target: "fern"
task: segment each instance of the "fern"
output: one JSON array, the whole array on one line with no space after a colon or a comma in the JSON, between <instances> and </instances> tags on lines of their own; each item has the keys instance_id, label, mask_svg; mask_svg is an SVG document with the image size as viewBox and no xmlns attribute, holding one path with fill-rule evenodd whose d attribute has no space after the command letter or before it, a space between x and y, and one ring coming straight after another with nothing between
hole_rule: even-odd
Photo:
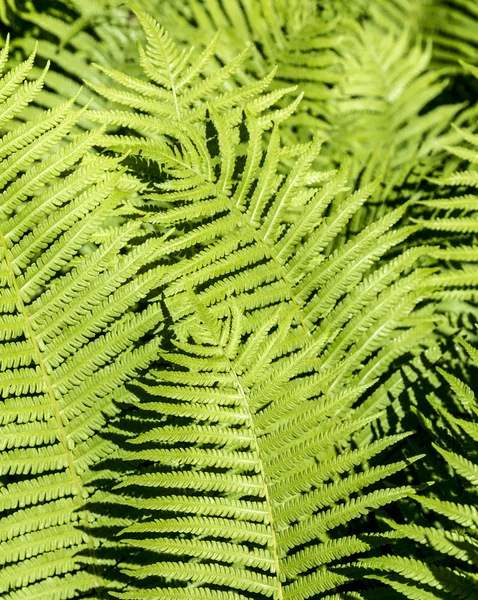
<instances>
[{"instance_id":1,"label":"fern","mask_svg":"<svg viewBox=\"0 0 478 600\"><path fill-rule=\"evenodd\" d=\"M100 98L83 86L84 80L102 81L101 73L94 67L92 63L108 66L114 65L126 69L136 56L136 42L140 32L139 26L131 20L131 12L125 5L114 0L105 0L94 2L86 2L71 0L62 0L56 3L30 2L16 2L14 17L7 30L13 34L13 46L16 51L10 62L11 66L16 66L19 56L28 57L36 47L38 66L34 66L31 75L37 78L44 64L49 63L50 67L45 79L45 87L28 107L23 115L25 119L32 118L42 113L45 108L51 108L63 99L68 100L75 95L77 105L82 106L92 102L95 107L104 106ZM86 130L89 124L82 118L77 125Z\"/></svg>"},{"instance_id":2,"label":"fern","mask_svg":"<svg viewBox=\"0 0 478 600\"><path fill-rule=\"evenodd\" d=\"M457 333L476 340L475 106L468 107L447 95L462 81L451 61L474 58L474 6L466 1L432 2L436 11L426 22L420 12L427 3L381 0L373 3L192 0L134 3L134 11L116 0L61 0L51 3L6 0L0 4L0 19L18 35L1 53L0 108L0 343L0 505L0 597L9 599L34 598L288 599L363 600L474 598L476 586L476 401L472 392L476 351L466 342L450 344Z\"/></svg>"},{"instance_id":3,"label":"fern","mask_svg":"<svg viewBox=\"0 0 478 600\"><path fill-rule=\"evenodd\" d=\"M172 339L175 349L162 357L166 364L159 370L150 370L146 380L136 383L139 407L158 415L157 423L129 441L133 446L127 458L132 461L149 461L142 473L126 476L120 487L135 492L129 503L144 511L146 519L123 530L125 543L157 554L156 562L132 569L127 573L143 582L164 580L160 586L113 594L121 598L239 598L245 592L273 598L308 598L335 589L350 578L328 566L381 543L373 537L339 536L334 531L343 524L412 492L409 486L360 492L407 465L402 461L350 475L348 470L406 436L392 436L358 450L331 452L331 448L362 427L369 419L345 419L338 423L333 417L344 403L349 404L363 390L353 387L333 397L325 391L336 374L335 367L311 371L311 363L324 342L321 334L315 334L296 345L294 330L289 327L294 314L285 306L269 316L257 329L247 336L243 315L233 302L229 317L219 323L197 297L189 296L194 312L188 343ZM140 488L159 490L143 499L136 497ZM293 342L294 352L286 350Z\"/></svg>"},{"instance_id":4,"label":"fern","mask_svg":"<svg viewBox=\"0 0 478 600\"><path fill-rule=\"evenodd\" d=\"M437 470L440 475L434 493L424 496L418 495L414 497L435 520L435 527L412 524L398 524L387 520L399 537L405 536L437 553L432 566L407 558L402 558L397 562L384 562L380 565L372 559L362 562L368 567L375 565L382 570L394 569L401 577L389 576L381 579L409 598L434 598L434 589L442 590L437 597L475 598L477 584L476 571L478 563L478 516L477 509L478 469L476 451L478 407L475 396L470 388L451 374L441 371L443 377L454 392L456 404L461 414L457 417L442 404L436 396L429 399L434 413L431 417L421 416L434 441L432 445L441 464ZM463 340L459 340L469 354L474 365L478 367L478 355L476 350Z\"/></svg>"},{"instance_id":5,"label":"fern","mask_svg":"<svg viewBox=\"0 0 478 600\"><path fill-rule=\"evenodd\" d=\"M346 197L330 210L331 204L345 188L347 179L345 168L335 172L317 172L310 167L321 146L317 141L291 148L281 145L279 125L288 112L261 113L277 96L276 92L245 100L245 117L227 105L244 102L242 93L220 95L200 101L195 111L183 106L183 94L175 92L172 86L156 86L149 82L148 93L156 92L164 98L159 110L169 113L170 121L165 123L162 118L125 112L93 113L93 118L104 123L139 129L148 125L158 141L146 137L106 136L103 144L112 150L140 154L141 158L157 164L165 179L145 181L149 186L154 185L159 192L145 192L141 206L145 220L162 230L167 226L176 228L162 250L169 263L164 272L164 295L168 310L174 320L184 317L188 309L182 298L183 281L196 290L199 300L222 316L228 313L226 298L235 296L251 330L282 301L291 302L295 314L294 323L301 335L309 335L316 331L335 338L328 351L327 365L338 364L346 353L349 357L348 367L333 385L338 390L355 376L370 382L386 373L391 362L415 347L420 351L418 331L429 330L429 316L408 328L406 319L427 289L428 271L409 272L410 265L429 250L417 248L397 257L378 268L377 262L412 233L413 227L390 230L404 213L398 209L372 224L353 240L333 252L329 250L335 239L373 191L373 184ZM149 56L162 44L166 51L162 58L163 70L177 58L164 30L157 26L151 27ZM139 93L101 90L107 95L138 105L143 99ZM179 136L171 124L176 101L181 118L181 128ZM207 109L211 115L205 126L197 127L194 120ZM288 172L280 158L293 155L297 160ZM140 81L122 80L133 89L140 89ZM204 80L212 85L216 80L213 74ZM181 259L185 251L191 254L190 260ZM265 83L260 82L254 90L260 92ZM410 274L394 284L404 271ZM381 354L374 356L379 346L385 348ZM163 139L164 134L175 141L169 143ZM350 299L345 295L356 287ZM272 130L268 141L264 134Z\"/></svg>"},{"instance_id":6,"label":"fern","mask_svg":"<svg viewBox=\"0 0 478 600\"><path fill-rule=\"evenodd\" d=\"M378 23L386 30L395 27L399 29L408 28L423 36L431 39L433 43L433 55L434 64L438 67L444 67L450 71L456 70L460 59L475 62L478 58L476 40L477 25L476 20L478 14L476 4L470 0L452 0L448 2L441 0L380 0L375 3L371 3L366 10L374 21Z\"/></svg>"},{"instance_id":7,"label":"fern","mask_svg":"<svg viewBox=\"0 0 478 600\"><path fill-rule=\"evenodd\" d=\"M432 278L437 290L434 296L439 303L437 309L447 314L449 324L444 330L445 335L466 335L471 341L476 339L474 320L475 310L477 272L476 233L477 229L476 210L476 195L474 191L476 184L476 136L469 127L462 127L457 124L453 127L460 136L456 143L445 146L449 158L442 172L429 179L436 186L432 195L429 194L417 204L413 221L423 229L432 244L438 247L430 253L440 272ZM466 362L466 357L462 354L459 360ZM476 76L472 66L466 67Z\"/></svg>"},{"instance_id":8,"label":"fern","mask_svg":"<svg viewBox=\"0 0 478 600\"><path fill-rule=\"evenodd\" d=\"M363 186L378 178L387 184L377 189L351 222L346 236L350 237L396 206L415 196L413 190L440 164L442 144L455 142L459 138L448 130L454 116L465 122L472 116L459 104L444 105L438 100L447 84L442 71L430 68L432 46L424 47L421 40L404 27L398 30L393 26L385 37L383 28L371 18L363 25L344 18L345 8L334 17L325 15L316 6L305 1L286 3L278 1L249 3L236 0L232 2L166 2L164 20L171 32L181 40L206 46L216 32L221 31L217 49L220 65L231 60L242 50L245 39L255 43L242 68L233 74L234 81L242 84L262 78L277 63L274 86L296 84L303 98L283 128L283 138L289 142L306 141L314 130L328 142L315 162L325 170L336 168L345 153L351 157L349 184L353 187Z\"/></svg>"},{"instance_id":9,"label":"fern","mask_svg":"<svg viewBox=\"0 0 478 600\"><path fill-rule=\"evenodd\" d=\"M157 271L146 268L154 255L154 240L142 242L137 225L103 228L131 184L112 158L94 156L91 151L102 135L101 130L66 138L82 114L71 110L72 100L53 109L3 135L0 146L2 191L0 203L1 287L0 337L2 341L0 393L1 449L0 527L2 568L0 583L2 599L26 597L71 598L81 590L100 594L108 579L101 573L113 562L97 557L98 542L91 529L109 522L107 518L98 521L85 509L89 495L101 502L101 492L89 489L97 463L115 451L114 444L100 436L105 424L118 410L113 403L121 398L123 382L157 355L158 338L146 341L144 335L157 327L162 312L154 305L133 313L128 311L157 284ZM29 83L24 80L33 63L33 58L3 76L0 83L0 118L5 125L40 91L44 78ZM8 47L0 54L0 64L6 65ZM129 252L125 252L134 240L139 240Z\"/></svg>"},{"instance_id":10,"label":"fern","mask_svg":"<svg viewBox=\"0 0 478 600\"><path fill-rule=\"evenodd\" d=\"M364 26L346 17L361 3L351 3L346 7L337 3L334 17L307 0L285 3L279 0L250 3L239 0L232 2L181 2L166 2L164 21L172 34L181 40L206 45L215 32L220 31L222 39L218 49L222 61L229 61L240 52L246 39L258 45L246 65L248 77L263 78L273 64L278 64L277 81L295 82L305 97L298 112L290 121L291 126L302 122L309 128L318 128L330 137L334 147L349 151L357 159L360 155L360 139L376 145L386 139L388 143L396 143L393 135L386 135L386 130L400 131L399 142L404 143L409 132L415 139L415 145L420 145L420 135L437 126L445 128L454 110L450 107L433 110L421 120L423 129L419 130L417 115L425 116L424 106L439 96L446 84L439 69L428 69L432 53L431 44L426 50L420 49L420 36L415 36L406 25L385 27L379 18L368 18ZM341 122L352 110L359 119L360 125L350 121ZM403 122L415 120L415 128L407 128ZM236 77L244 84L243 74L241 70ZM370 3L370 12L374 14L375 3ZM375 131L362 130L364 124ZM350 125L357 127L349 132Z\"/></svg>"},{"instance_id":11,"label":"fern","mask_svg":"<svg viewBox=\"0 0 478 600\"><path fill-rule=\"evenodd\" d=\"M135 441L160 444L157 450L147 448L129 458L159 461L147 474L127 476L122 486L172 488L172 500L134 501L135 508L163 510L185 505L177 490L196 490L219 500L218 517L239 515L228 505L229 494L236 500L268 496L255 475L242 475L241 458L230 453L223 426L240 426L248 403L254 412L254 384L265 390L257 408L260 423L262 409L277 424L277 442L270 451L282 454L279 439L291 444L290 455L285 451L280 477L300 476L300 453L287 433L303 426L304 452L316 453L312 423L294 418L294 407L307 400L311 410L324 411L321 403L309 402L318 384L336 409L330 434L345 438L369 425L371 418L360 414L364 409L372 413L386 387L390 364L408 352L420 354L424 334L430 334L431 316L406 321L428 286L428 270L409 270L414 261L429 250L418 248L385 261L381 268L374 264L414 231L414 227L390 230L402 215L402 208L381 218L344 246L330 253L330 246L374 188L359 190L329 210L330 202L346 189L347 171L319 173L310 167L320 147L318 141L291 147L281 145L279 124L288 114L280 107L276 113L263 113L283 92L264 93L268 80L218 95L215 89L233 71L230 65L199 80L203 60L188 65L186 55L177 50L162 27L140 12L150 44L141 53L143 67L151 82L108 73L128 90L93 88L110 99L144 111L142 115L127 111L90 113L92 118L107 125L139 131L137 136L108 135L102 142L107 149L128 153L132 172L157 192L146 191L138 206L145 220L160 230L175 226L161 250L164 256L163 297L180 353L163 357L188 371L164 369L151 372L158 381L136 386L152 396L166 396L170 401L138 403L143 410L156 411L177 423L137 437ZM196 564L186 574L184 564L167 561L133 570L137 577L170 578L280 597L306 597L333 589L349 578L342 573L317 572L283 590L278 560L316 539L325 544L322 534L395 497L396 489L376 491L340 506L340 494L329 499L331 525L314 527L323 517L313 515L320 506L302 496L317 470L312 464L304 482L292 487L289 493L302 499L290 504L288 524L307 518L305 531L281 550L273 549L275 579L261 573L226 571L223 562L259 568L264 553L245 563L246 548L231 547L232 542L254 542L248 528L223 544L221 531L232 525L225 522L178 517L186 529L173 529L175 522L135 525L128 532L147 533L201 533L202 524L218 538L204 543L194 538L185 542L135 540L134 546L160 554L185 555L216 561ZM224 377L224 361L214 348L221 345L234 347L231 361L251 347L251 372L240 387L248 392L239 405L237 382L211 413L217 383L244 376L236 367ZM346 441L342 458L335 458L331 446L339 438L327 439L324 460L331 461L330 478L371 457L366 443L355 453ZM348 495L397 469L385 466L336 484ZM313 352L299 372L280 371L302 353L312 344ZM192 474L172 471L168 460L194 465ZM149 161L152 176L141 174L131 157ZM333 546L323 546L324 564L342 555ZM284 328L277 324L277 306L288 306ZM367 398L367 402L348 420L344 413ZM246 453L251 471L259 445ZM313 391L306 388L306 371L313 369ZM323 564L312 560L291 577ZM295 165L288 171L280 157L295 157ZM150 594L192 594L190 588ZM214 322L225 320L224 331L214 333ZM199 387L211 370L210 386ZM247 515L256 506L239 504ZM275 349L275 326L282 334ZM374 395L366 393L371 384L378 385ZM214 510L199 504L192 511ZM304 407L299 418L312 418ZM193 419L183 432L183 419ZM180 444L202 443L198 449ZM151 102L151 98L161 98L161 104ZM286 502L279 494L278 507ZM270 359L260 353L268 348ZM219 592L203 592L217 598ZM207 446L216 443L214 454ZM358 542L351 547L366 549Z\"/></svg>"}]
</instances>

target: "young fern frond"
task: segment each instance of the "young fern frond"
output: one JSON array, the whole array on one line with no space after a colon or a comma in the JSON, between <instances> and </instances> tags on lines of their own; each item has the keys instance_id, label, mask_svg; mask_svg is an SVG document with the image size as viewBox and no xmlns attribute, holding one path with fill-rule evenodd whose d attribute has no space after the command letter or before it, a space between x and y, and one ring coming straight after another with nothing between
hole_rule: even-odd
<instances>
[{"instance_id":1,"label":"young fern frond","mask_svg":"<svg viewBox=\"0 0 478 600\"><path fill-rule=\"evenodd\" d=\"M142 473L127 475L118 487L125 494L131 493L131 505L145 513L142 521L124 529L122 541L134 547L157 553L155 561L129 569L128 574L137 579L138 588L112 594L120 598L239 598L252 593L258 598L303 599L321 596L351 579L332 567L381 543L379 536L340 536L340 525L414 492L412 487L383 488L373 485L407 466L404 460L353 475L347 474L351 465L358 465L406 436L390 436L357 451L337 448L351 433L361 429L369 420L345 419L339 424L333 418L338 408L363 390L350 388L346 395L329 396L326 391L329 380L335 376L335 369L311 370L311 360L323 344L322 335L316 333L296 344L294 329L289 327L294 315L287 303L266 318L255 331L248 333L243 315L232 302L229 317L220 321L189 291L185 291L195 315L189 321L190 341L170 340L176 348L162 355L163 368L151 369L143 380L135 383L138 409L158 415L140 435L131 438L126 460L143 463ZM291 353L287 349L291 342L296 346ZM168 578L158 587L158 578Z\"/></svg>"},{"instance_id":2,"label":"young fern frond","mask_svg":"<svg viewBox=\"0 0 478 600\"><path fill-rule=\"evenodd\" d=\"M94 156L91 150L103 134L99 130L67 138L82 113L73 112L69 101L22 125L17 124L0 139L2 193L0 197L0 431L1 449L0 526L1 554L0 595L7 600L24 597L72 598L80 591L98 593L110 583L100 572L114 562L97 556L98 541L91 530L105 522L85 510L89 496L101 503L101 491L89 488L94 475L92 468L115 451L115 445L100 435L108 419L119 411L113 402L121 397L122 383L157 357L158 339L144 340L145 334L157 328L162 314L156 304L135 312L129 312L158 282L158 271L147 267L154 258L156 240L141 241L138 225L117 226L100 232L130 185L114 158ZM30 60L4 75L0 82L0 120L12 120L38 92L43 80L26 83L25 78L32 65ZM6 49L0 54L0 63L6 63Z\"/></svg>"}]
</instances>

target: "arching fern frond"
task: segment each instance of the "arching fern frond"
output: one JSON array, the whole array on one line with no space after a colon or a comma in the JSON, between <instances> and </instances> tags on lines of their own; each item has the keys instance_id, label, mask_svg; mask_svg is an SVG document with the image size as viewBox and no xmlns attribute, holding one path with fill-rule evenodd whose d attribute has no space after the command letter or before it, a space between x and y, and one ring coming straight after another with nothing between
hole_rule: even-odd
<instances>
[{"instance_id":1,"label":"arching fern frond","mask_svg":"<svg viewBox=\"0 0 478 600\"><path fill-rule=\"evenodd\" d=\"M277 85L296 84L304 96L298 111L290 120L289 126L305 125L302 134L306 137L313 128L332 139L331 152L349 152L357 161L356 172L367 166L379 170L379 166L360 159L360 154L371 149L372 163L379 162L385 149L386 160L408 163L408 170L429 153L437 135L445 130L457 107L442 107L429 111L427 104L438 97L446 83L439 69L425 69L433 55L431 46L425 51L420 48L423 38L420 27L411 29L407 17L412 21L416 3L404 2L405 6L395 7L400 22L384 19L389 2L367 3L317 3L306 0L291 2L257 0L252 4L243 0L200 2L167 0L160 17L175 39L204 48L217 32L222 32L218 50L222 62L230 62L242 49L246 40L256 44L242 71L235 75L240 84L249 83L251 77L261 79L277 64ZM428 28L427 9L421 6L423 26ZM392 172L397 179L395 183L401 185L400 177L390 166L386 181ZM336 156L327 154L329 162L323 164L327 169ZM377 148L378 140L385 143L385 148ZM460 13L457 6L451 12ZM299 135L295 130L291 139ZM421 127L417 117L420 112ZM408 61L408 68L402 66Z\"/></svg>"},{"instance_id":2,"label":"arching fern frond","mask_svg":"<svg viewBox=\"0 0 478 600\"><path fill-rule=\"evenodd\" d=\"M265 319L258 328L249 334L242 314L233 302L229 318L218 321L199 299L187 292L195 318L189 321L190 341L171 340L175 349L163 355L164 367L149 371L145 379L135 384L138 408L158 416L142 434L129 438L131 449L125 458L143 465L141 473L127 475L117 488L131 494L130 504L144 512L144 520L123 530L123 541L129 545L156 553L151 563L129 569L128 574L137 579L138 588L112 593L119 598L239 598L252 593L261 598L301 599L322 597L325 592L338 589L350 577L332 567L381 543L379 536L341 536L339 526L413 492L409 485L389 489L374 485L407 465L401 461L350 475L350 469L403 439L406 434L389 437L355 451L340 446L352 432L360 430L369 420L345 419L337 423L333 415L363 391L357 387L335 396L326 393L329 381L335 377L336 368L311 369L311 362L323 346L323 334L316 333L296 344L294 329L289 326L295 314L286 303Z\"/></svg>"},{"instance_id":3,"label":"arching fern frond","mask_svg":"<svg viewBox=\"0 0 478 600\"><path fill-rule=\"evenodd\" d=\"M113 89L103 86L89 85L97 92L112 102L140 111L140 114L128 111L90 112L89 116L110 124L130 128L135 130L174 135L175 129L188 128L188 124L202 120L207 110L222 110L243 105L266 89L271 82L273 69L263 79L240 88L230 89L230 81L233 74L240 68L251 49L249 44L229 63L207 75L206 68L214 56L217 43L217 36L197 58L193 58L190 51L180 50L163 27L148 14L137 8L136 13L144 29L148 45L143 49L140 45L139 58L142 69L150 82L131 77L113 69L101 69L111 78L127 90ZM277 102L285 92L280 91L263 100L263 109Z\"/></svg>"},{"instance_id":4,"label":"arching fern frond","mask_svg":"<svg viewBox=\"0 0 478 600\"><path fill-rule=\"evenodd\" d=\"M197 170L207 172L208 178L218 170L217 151L210 138L215 128L220 152L226 148L225 135L235 136L235 158L228 168L237 170L243 165L249 169L249 177L242 188L242 196L254 185L253 170L261 167L264 160L261 149L268 144L270 123L283 122L282 138L294 141L293 147L275 159L279 171L284 163L293 164L294 156L301 151L295 134L291 137L289 128L294 126L298 114L310 108L305 94L298 106L296 101L286 104L291 87L280 87L279 69L271 80L271 72L264 71L263 78L241 86L237 85L238 74L254 48L247 49L216 69L210 66L218 52L217 39L213 40L195 61L187 50L176 46L163 27L138 9L138 15L146 31L148 45L140 54L143 70L148 80L126 76L118 71L104 70L122 89L93 85L94 90L109 100L123 105L123 110L90 112L91 118L110 127L110 131L120 128L138 132L138 138L125 136L106 142L107 147L142 157L139 166L144 170L144 162L167 166L178 181L171 190L190 190L199 183ZM340 43L341 79L334 89L334 99L327 102L332 125L326 132L328 140L324 150L311 159L327 170L340 164L344 151L351 155L348 183L353 187L366 186L378 176L387 183L374 189L361 208L356 210L342 236L337 236L337 245L392 210L392 206L403 205L410 196L403 193L403 181L412 189L416 176L411 174L418 161L423 161L421 177L435 167L430 157L440 146L441 134L460 107L456 105L439 107L430 111L424 109L442 89L445 83L438 72L426 72L430 52L417 44L411 46L408 36L389 37L389 46L385 47L379 30L371 26L365 27L348 28L348 38ZM234 107L246 107L247 117L241 124L239 115L230 111ZM190 126L193 122L208 123L206 133ZM333 208L344 199L337 189L337 199L332 202ZM288 208L291 214L301 209L299 204ZM168 150L171 137L179 146ZM227 86L229 91L221 93L220 85ZM270 189L274 180L263 180ZM210 204L203 216L212 214ZM184 171L185 163L192 171ZM406 70L401 64L408 60ZM232 170L229 178L238 174ZM264 92L270 85L273 91Z\"/></svg>"},{"instance_id":5,"label":"arching fern frond","mask_svg":"<svg viewBox=\"0 0 478 600\"><path fill-rule=\"evenodd\" d=\"M52 109L36 119L14 127L0 139L0 176L2 191L0 198L0 438L1 442L0 477L0 543L0 594L5 600L23 597L73 598L81 592L99 593L109 582L100 572L111 563L96 554L98 543L91 528L102 523L85 510L85 502L95 491L88 487L94 477L91 468L115 450L114 444L99 435L108 418L119 411L113 402L119 399L123 383L157 355L158 340L143 340L145 333L157 328L162 313L155 304L133 313L129 310L157 284L158 272L147 268L154 253L155 240L142 242L137 225L124 225L102 230L130 183L125 179L116 159L94 156L92 150L102 135L101 129L77 136L67 136L82 114L71 110L71 102ZM43 81L24 82L31 60L4 75L0 82L0 119L5 123L21 111L40 89ZM5 63L7 48L0 54L0 62Z\"/></svg>"},{"instance_id":6,"label":"arching fern frond","mask_svg":"<svg viewBox=\"0 0 478 600\"><path fill-rule=\"evenodd\" d=\"M401 216L401 210L391 213L367 228L355 239L330 254L326 250L367 197L369 190L360 190L347 198L325 217L330 202L345 183L345 170L330 174L317 173L309 167L318 148L315 144L304 147L294 167L287 176L282 176L276 167L281 150L277 129L273 134L261 169L253 166L261 161L260 142L250 149L243 178L224 191L231 166L236 159L231 147L237 134L222 118L218 127L219 146L226 154L222 172L193 177L192 189L180 189L191 167L185 170L185 177L172 178L160 185L165 192L146 195L145 219L157 226L176 226L178 232L162 245L162 250L171 264L165 268L163 282L168 283L163 293L173 320L186 316L188 305L182 300L184 280L194 288L201 301L223 316L228 312L226 299L232 295L247 316L248 327L253 330L277 303L291 301L298 333L307 336L317 329L325 336L332 332L336 337L327 354L327 366L337 365L345 355L349 356L348 366L337 377L333 387L338 390L355 376L370 382L383 375L397 357L418 348L425 341L419 332L429 331L429 323L408 325L406 319L425 292L428 272L419 270L396 281L426 249L417 249L398 256L378 269L373 268L383 255L403 241L413 229L407 228L389 231ZM304 199L300 219L287 223L288 208L300 199ZM260 124L252 118L248 125L253 141L263 133ZM184 164L189 157L180 160L167 148L162 151L161 158ZM308 182L324 177L330 181L315 185ZM121 147L124 142L113 137L113 147ZM189 324L185 321L182 335L187 337ZM174 175L179 172L166 164L165 168ZM192 254L187 261L181 256L184 251ZM209 221L201 222L202 215L207 215ZM379 347L384 348L380 354L374 354ZM177 180L179 189L174 189Z\"/></svg>"}]
</instances>

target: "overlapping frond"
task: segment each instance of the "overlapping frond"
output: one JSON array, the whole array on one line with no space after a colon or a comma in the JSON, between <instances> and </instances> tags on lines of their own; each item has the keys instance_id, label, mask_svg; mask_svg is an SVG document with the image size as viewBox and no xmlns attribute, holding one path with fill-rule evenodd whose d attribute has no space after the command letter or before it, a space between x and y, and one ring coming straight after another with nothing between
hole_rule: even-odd
<instances>
[{"instance_id":1,"label":"overlapping frond","mask_svg":"<svg viewBox=\"0 0 478 600\"><path fill-rule=\"evenodd\" d=\"M473 112L442 103L445 80L436 65L474 52L474 40L457 32L456 8L465 7L463 24L475 13L466 0L432 3L450 22L439 28L412 17L410 0L320 4L307 0L198 0L133 3L135 14L118 0L61 0L53 4L0 0L0 21L16 12L11 24L25 32L11 61L6 48L0 55L2 69L17 64L0 80L0 507L0 596L7 599L101 597L110 592L123 599L319 600L472 599L478 584L476 401L472 390L474 351L465 341L457 350L448 343L450 332L468 328L473 342L476 293L476 136L468 126ZM408 438L416 413L434 440ZM146 40L130 64L131 48L140 37ZM422 495L416 481L437 483ZM462 482L441 493L450 475ZM429 447L432 454L405 472ZM435 47L417 34L431 32ZM160 7L154 18L140 8ZM453 392L440 396L444 380ZM37 46L31 32L44 32ZM93 98L87 110L73 111Z\"/></svg>"},{"instance_id":2,"label":"overlapping frond","mask_svg":"<svg viewBox=\"0 0 478 600\"><path fill-rule=\"evenodd\" d=\"M169 239L162 245L165 289L161 292L179 338L187 341L189 304L183 300L184 281L194 290L201 302L212 308L219 319L229 313L227 299L234 296L251 332L281 302L290 302L298 338L318 331L326 339L332 334L323 358L327 367L337 366L337 376L330 384L335 393L350 386L368 386L380 380L384 384L356 402L360 412L369 415L385 410L404 391L403 374L390 372L390 366L403 357L411 358L435 343L433 310L413 314L418 303L429 294L430 271L417 268L419 260L433 249L417 247L403 252L398 250L416 227L398 227L406 207L387 213L346 243L337 242L377 186L375 182L351 194L347 187L347 166L323 173L311 167L321 148L321 140L290 147L282 143L280 126L287 113L280 109L272 113L268 105L276 92L266 93L248 99L245 106L210 111L205 126L184 122L179 132L155 117L123 112L114 125L132 128L142 119L151 128L141 136L105 135L103 146L117 152L127 152L131 171L150 188L136 205L145 220L160 231L169 230ZM94 118L111 125L114 114L95 113ZM384 412L380 428L389 432L388 417ZM161 86L160 91L172 97L172 92ZM149 164L146 174L140 170L143 164ZM346 355L348 359L342 368L338 367Z\"/></svg>"},{"instance_id":3,"label":"overlapping frond","mask_svg":"<svg viewBox=\"0 0 478 600\"><path fill-rule=\"evenodd\" d=\"M144 219L161 230L176 227L162 250L171 263L165 271L165 297L173 319L184 317L188 305L182 302L183 281L187 280L204 304L216 307L218 316L228 311L224 302L230 296L236 297L238 305L246 313L251 329L281 301L291 302L295 313L294 321L302 335L308 335L317 328L324 334L333 330L337 339L329 350L328 365L336 364L347 351L350 355L350 368L335 382L344 381L377 350L378 346L407 316L420 299L428 272L419 270L392 285L427 250L416 249L377 269L378 261L408 237L414 228L393 228L403 213L403 208L393 211L369 226L353 240L331 252L335 240L375 189L375 182L348 195L346 165L337 171L321 172L310 167L320 151L320 140L292 147L281 144L279 125L288 114L282 108L272 113L269 108L278 96L276 92L260 94L260 86L241 108L235 105L244 99L240 89L231 93L229 104L222 102L224 95L205 99L201 106L208 109L210 117L201 128L188 123L188 110L184 111L181 131L154 115L94 112L94 118L104 123L133 128L135 124L148 124L158 141L149 137L105 136L103 144L109 149L138 155L156 168L158 175L144 179L151 190L142 195ZM378 377L399 354L386 350L368 365L366 379L371 381ZM172 121L175 98L181 107L180 96L164 83L158 86L148 82L148 87L169 98ZM163 30L156 25L152 33L150 55L165 38ZM170 111L167 100L156 110ZM283 163L286 157L294 162L290 168ZM354 287L354 297L344 297Z\"/></svg>"},{"instance_id":4,"label":"overlapping frond","mask_svg":"<svg viewBox=\"0 0 478 600\"><path fill-rule=\"evenodd\" d=\"M33 66L32 75L37 78L43 64L50 62L50 68L45 79L45 87L24 111L23 118L28 119L42 114L42 109L54 107L59 101L75 97L75 101L80 107L90 103L96 108L105 107L107 103L85 86L84 81L92 81L99 84L105 79L93 63L106 67L112 66L133 73L140 72L140 67L136 60L136 44L141 34L141 29L127 5L117 0L97 0L93 2L73 0L60 0L54 4L34 0L30 2L7 0L5 17L13 15L9 22L5 20L0 9L0 17L7 25L6 31L11 34L16 52L10 60L11 67L17 65L20 57L28 57L36 47L38 67ZM82 118L77 126L84 128L89 124Z\"/></svg>"},{"instance_id":5,"label":"overlapping frond","mask_svg":"<svg viewBox=\"0 0 478 600\"><path fill-rule=\"evenodd\" d=\"M144 334L157 328L162 313L155 304L133 313L131 309L158 283L158 273L147 268L154 253L154 239L143 243L136 224L103 228L129 185L115 159L95 156L91 150L103 133L99 130L67 138L81 114L71 110L71 100L4 134L0 141L0 177L2 189L0 200L0 434L1 445L0 594L3 599L45 597L58 599L75 597L81 592L100 593L107 581L100 572L109 562L96 556L97 539L90 533L96 519L84 509L86 501L95 492L87 487L93 478L92 467L115 450L113 444L99 435L108 418L118 412L114 404L125 381L157 355L158 340L144 341ZM42 87L43 79L28 82L24 80L33 63L30 59L0 79L0 119L3 123L17 115ZM5 66L7 47L0 54L0 62Z\"/></svg>"},{"instance_id":6,"label":"overlapping frond","mask_svg":"<svg viewBox=\"0 0 478 600\"><path fill-rule=\"evenodd\" d=\"M443 69L452 73L458 71L460 59L475 62L478 58L478 47L476 43L477 25L477 8L474 0L377 0L373 2L358 0L351 2L344 0L324 0L323 17L328 20L334 18L366 21L374 24L382 29L384 37L390 33L408 31L417 39L429 39L432 43L432 69Z\"/></svg>"}]
</instances>

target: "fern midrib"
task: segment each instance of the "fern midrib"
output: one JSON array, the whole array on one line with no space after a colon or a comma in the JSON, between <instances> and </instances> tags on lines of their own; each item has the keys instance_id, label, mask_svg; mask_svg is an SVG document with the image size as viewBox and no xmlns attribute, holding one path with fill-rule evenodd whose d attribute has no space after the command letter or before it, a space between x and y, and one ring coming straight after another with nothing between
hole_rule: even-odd
<instances>
[{"instance_id":1,"label":"fern midrib","mask_svg":"<svg viewBox=\"0 0 478 600\"><path fill-rule=\"evenodd\" d=\"M270 495L268 479L258 439L254 422L254 418L247 400L247 395L246 390L242 384L239 376L226 353L222 350L222 354L235 381L237 390L241 397L249 423L249 427L252 439L253 449L258 459L259 471L259 475L263 485L265 502L267 507L267 511L271 533L273 556L277 586L277 595L275 600L285 600L282 583L280 577L280 570L279 547L275 526L275 518L272 499ZM212 328L210 332L214 335ZM219 349L223 347L218 344Z\"/></svg>"},{"instance_id":2,"label":"fern midrib","mask_svg":"<svg viewBox=\"0 0 478 600\"><path fill-rule=\"evenodd\" d=\"M10 256L10 251L4 236L0 231L0 237L3 248L5 261L9 274L12 287L15 292L18 308L23 317L25 328L33 347L33 353L40 369L57 427L57 436L66 456L67 467L70 474L76 501L79 509L86 516L87 511L83 497L83 485L76 469L74 457L68 445L68 437L62 421L60 407L55 397L52 380L47 368L33 328L30 319L29 313L21 295ZM97 565L98 561L95 550L93 539L87 518L84 518L84 525L87 532L87 544L89 552L93 559L93 564L94 574L97 579L98 585L100 582L98 569Z\"/></svg>"},{"instance_id":3,"label":"fern midrib","mask_svg":"<svg viewBox=\"0 0 478 600\"><path fill-rule=\"evenodd\" d=\"M181 120L181 114L178 101L178 97L176 88L175 79L171 68L171 64L167 57L167 52L163 50L165 57L165 61L167 65L168 73L171 89L173 96L176 113L178 118L178 122L182 121Z\"/></svg>"},{"instance_id":4,"label":"fern midrib","mask_svg":"<svg viewBox=\"0 0 478 600\"><path fill-rule=\"evenodd\" d=\"M238 376L228 358L226 356L230 368L236 382L237 388L243 400L250 426L253 442L253 447L259 462L259 473L263 484L265 501L266 503L271 533L273 552L273 557L275 568L275 572L277 583L277 600L284 600L283 589L280 576L279 546L276 533L274 512L272 500L270 496L268 478L265 469L261 451L255 431L253 416L251 412L244 388Z\"/></svg>"}]
</instances>

